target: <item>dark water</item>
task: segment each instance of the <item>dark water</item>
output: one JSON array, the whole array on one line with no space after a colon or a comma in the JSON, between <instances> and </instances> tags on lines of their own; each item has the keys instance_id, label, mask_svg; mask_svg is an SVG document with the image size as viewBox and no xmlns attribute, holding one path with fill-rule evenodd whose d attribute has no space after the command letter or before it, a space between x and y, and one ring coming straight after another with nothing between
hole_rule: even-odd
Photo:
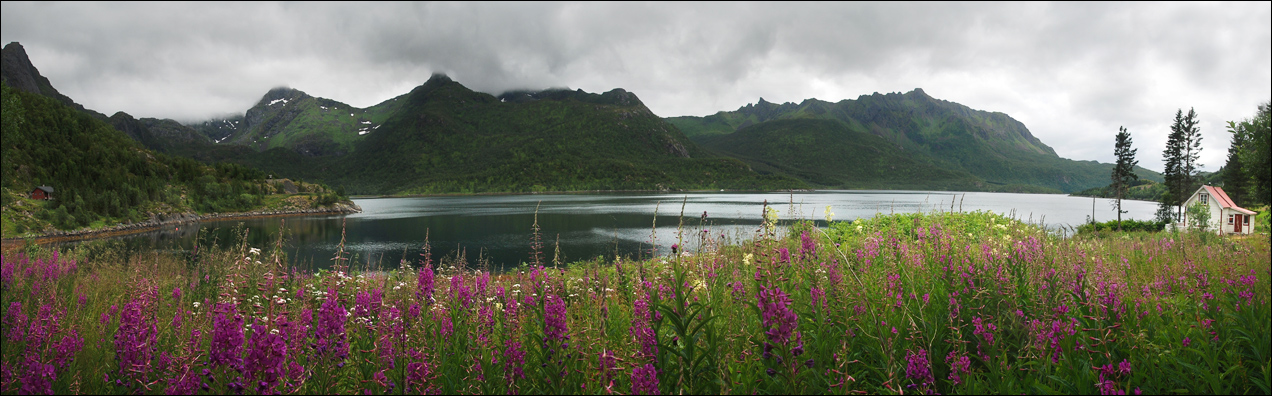
<instances>
[{"instance_id":1,"label":"dark water","mask_svg":"<svg viewBox=\"0 0 1272 396\"><path fill-rule=\"evenodd\" d=\"M208 222L118 238L116 242L134 253L189 251L199 239L203 243L234 241L246 229L248 247L272 248L281 234L292 264L313 268L328 268L341 240L342 226L345 234L344 247L355 265L393 269L403 257L418 261L427 234L435 258L463 254L472 266L482 258L494 271L530 261L532 230L537 209L545 260L552 261L558 244L562 262L617 256L649 257L652 239L658 254L666 254L677 239L683 203L683 227L680 234L691 251L699 247L701 235L731 243L752 239L760 225L764 203L778 210L783 221L807 219L824 226L827 204L837 222L891 213L988 210L1043 224L1056 231L1084 223L1094 210L1096 221L1112 220L1116 215L1110 200L1035 194L872 191L821 191L800 193L575 194L355 199L364 212L350 215L276 218L236 221ZM1157 205L1152 202L1124 200L1125 218L1151 220ZM657 232L651 238L656 213Z\"/></svg>"}]
</instances>

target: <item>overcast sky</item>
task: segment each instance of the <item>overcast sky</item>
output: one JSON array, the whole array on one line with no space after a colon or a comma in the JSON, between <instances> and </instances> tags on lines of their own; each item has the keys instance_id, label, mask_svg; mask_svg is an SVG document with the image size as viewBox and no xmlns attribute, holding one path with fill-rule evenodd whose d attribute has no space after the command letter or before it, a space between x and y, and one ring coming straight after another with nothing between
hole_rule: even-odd
<instances>
[{"instance_id":1,"label":"overcast sky","mask_svg":"<svg viewBox=\"0 0 1272 396\"><path fill-rule=\"evenodd\" d=\"M633 92L658 116L707 115L764 99L779 103L814 98L831 101L920 88L934 97L1013 116L1064 158L1113 162L1113 141L1119 125L1130 129L1141 165L1160 172L1166 134L1176 110L1194 107L1201 117L1204 171L1222 167L1230 139L1225 122L1253 116L1258 104L1272 99L1272 3L1065 3L1061 4L871 3L400 3L378 4L284 3L18 3L2 2L0 41L22 43L36 67L59 91L87 107L108 114L123 110L137 117L171 118L189 122L246 111L271 87L287 86L363 108L407 92L438 71L475 90L496 94L512 89L577 88L596 93L620 87Z\"/></svg>"}]
</instances>

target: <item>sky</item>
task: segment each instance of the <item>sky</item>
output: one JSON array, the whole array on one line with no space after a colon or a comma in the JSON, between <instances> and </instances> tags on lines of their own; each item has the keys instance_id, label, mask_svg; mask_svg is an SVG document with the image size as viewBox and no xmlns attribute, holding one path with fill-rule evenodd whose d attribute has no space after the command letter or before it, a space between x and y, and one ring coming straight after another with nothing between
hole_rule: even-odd
<instances>
[{"instance_id":1,"label":"sky","mask_svg":"<svg viewBox=\"0 0 1272 396\"><path fill-rule=\"evenodd\" d=\"M928 95L982 110L1005 113L1025 124L1035 136L1065 158L1114 162L1113 141L1120 125L1130 130L1141 166L1160 172L1162 151L1176 110L1196 109L1201 121L1203 171L1215 171L1225 163L1230 139L1225 122L1253 117L1259 104L1272 100L1272 3L775 3L118 3L0 3L0 43L20 42L37 68L61 93L96 111L194 122L244 112L273 87L285 86L364 108L410 91L438 72L474 90L495 94L515 89L571 88L598 93L620 87L634 93L658 116L704 116L758 102L800 102L810 97L833 102L865 95L923 89Z\"/></svg>"}]
</instances>

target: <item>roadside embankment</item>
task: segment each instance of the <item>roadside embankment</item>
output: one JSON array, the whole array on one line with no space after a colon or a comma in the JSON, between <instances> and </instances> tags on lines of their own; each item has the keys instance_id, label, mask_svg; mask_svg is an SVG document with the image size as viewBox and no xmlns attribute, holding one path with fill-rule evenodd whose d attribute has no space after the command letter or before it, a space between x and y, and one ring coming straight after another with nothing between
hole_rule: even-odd
<instances>
[{"instance_id":1,"label":"roadside embankment","mask_svg":"<svg viewBox=\"0 0 1272 396\"><path fill-rule=\"evenodd\" d=\"M243 212L199 214L193 213L174 213L153 215L149 220L94 229L49 232L42 235L22 238L3 238L3 249L7 251L20 246L28 240L38 244L110 237L151 231L167 227L173 227L185 224L209 221L242 220L274 217L361 213L362 209L351 201L336 203L328 207L303 209L278 209Z\"/></svg>"}]
</instances>

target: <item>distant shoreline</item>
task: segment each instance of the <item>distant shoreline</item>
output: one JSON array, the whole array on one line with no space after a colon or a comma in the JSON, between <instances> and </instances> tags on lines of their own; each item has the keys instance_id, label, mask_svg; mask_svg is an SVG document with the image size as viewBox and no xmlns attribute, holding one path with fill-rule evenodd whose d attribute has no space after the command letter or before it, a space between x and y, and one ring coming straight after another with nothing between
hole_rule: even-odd
<instances>
[{"instance_id":1,"label":"distant shoreline","mask_svg":"<svg viewBox=\"0 0 1272 396\"><path fill-rule=\"evenodd\" d=\"M355 204L337 204L331 208L294 210L268 210L248 212L220 213L214 213L203 215L188 213L171 214L160 220L154 220L124 225L118 225L95 230L61 231L37 236L5 238L2 240L3 250L7 251L17 248L29 241L38 244L96 239L148 232L171 226L208 221L242 220L281 217L309 216L313 215L361 213L362 209Z\"/></svg>"}]
</instances>

